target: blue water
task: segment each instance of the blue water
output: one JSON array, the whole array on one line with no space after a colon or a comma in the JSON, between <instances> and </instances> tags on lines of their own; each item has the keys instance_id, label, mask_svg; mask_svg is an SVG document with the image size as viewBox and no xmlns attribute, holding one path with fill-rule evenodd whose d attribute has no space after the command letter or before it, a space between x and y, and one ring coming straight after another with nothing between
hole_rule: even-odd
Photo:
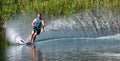
<instances>
[{"instance_id":1,"label":"blue water","mask_svg":"<svg viewBox=\"0 0 120 61\"><path fill-rule=\"evenodd\" d=\"M119 61L120 59L120 40L116 38L119 38L119 34L115 35L109 36L107 36L95 38L65 38L53 39L42 41L37 42L33 45L32 46L22 45L12 45L7 48L6 52L7 58L6 56L7 60L8 61ZM114 37L112 39L108 38L110 37Z\"/></svg>"}]
</instances>

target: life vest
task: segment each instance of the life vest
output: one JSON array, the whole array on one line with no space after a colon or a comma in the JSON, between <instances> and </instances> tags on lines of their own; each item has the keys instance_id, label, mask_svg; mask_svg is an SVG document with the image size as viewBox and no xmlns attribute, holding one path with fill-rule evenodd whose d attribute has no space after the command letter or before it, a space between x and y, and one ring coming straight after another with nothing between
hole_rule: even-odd
<instances>
[{"instance_id":1,"label":"life vest","mask_svg":"<svg viewBox=\"0 0 120 61\"><path fill-rule=\"evenodd\" d=\"M40 18L41 19L36 18L36 20L34 24L35 27L37 28L41 28L42 23L42 19Z\"/></svg>"}]
</instances>

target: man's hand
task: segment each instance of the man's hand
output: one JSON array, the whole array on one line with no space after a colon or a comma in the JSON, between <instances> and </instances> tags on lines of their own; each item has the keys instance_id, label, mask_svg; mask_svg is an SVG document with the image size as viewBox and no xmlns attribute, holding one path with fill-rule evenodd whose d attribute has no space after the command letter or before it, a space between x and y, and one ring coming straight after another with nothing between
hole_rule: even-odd
<instances>
[{"instance_id":1,"label":"man's hand","mask_svg":"<svg viewBox=\"0 0 120 61\"><path fill-rule=\"evenodd\" d=\"M36 26L32 26L33 30L35 27Z\"/></svg>"},{"instance_id":2,"label":"man's hand","mask_svg":"<svg viewBox=\"0 0 120 61\"><path fill-rule=\"evenodd\" d=\"M43 31L45 32L44 28Z\"/></svg>"},{"instance_id":3,"label":"man's hand","mask_svg":"<svg viewBox=\"0 0 120 61\"><path fill-rule=\"evenodd\" d=\"M45 33L44 27L43 25L43 30Z\"/></svg>"}]
</instances>

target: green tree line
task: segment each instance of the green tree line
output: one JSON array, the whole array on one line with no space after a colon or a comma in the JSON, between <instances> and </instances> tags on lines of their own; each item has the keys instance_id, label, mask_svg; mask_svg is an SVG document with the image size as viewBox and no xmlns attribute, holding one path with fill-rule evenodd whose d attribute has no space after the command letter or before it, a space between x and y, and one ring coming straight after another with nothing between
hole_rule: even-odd
<instances>
[{"instance_id":1,"label":"green tree line","mask_svg":"<svg viewBox=\"0 0 120 61\"><path fill-rule=\"evenodd\" d=\"M108 8L119 10L120 8L120 0L3 0L1 1L0 2L0 12L1 10L0 15L1 15L0 18L0 22L3 23L12 15L22 13L22 14L24 13L39 12L43 13L47 16L55 16L66 15L64 16L69 15L71 15L81 11L83 11L87 9L87 10L91 10L103 7Z\"/></svg>"}]
</instances>

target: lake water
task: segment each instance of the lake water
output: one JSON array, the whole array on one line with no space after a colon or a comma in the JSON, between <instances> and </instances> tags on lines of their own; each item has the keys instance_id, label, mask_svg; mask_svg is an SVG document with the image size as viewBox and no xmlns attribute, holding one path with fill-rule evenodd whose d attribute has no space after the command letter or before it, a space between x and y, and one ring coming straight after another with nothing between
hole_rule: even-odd
<instances>
[{"instance_id":1,"label":"lake water","mask_svg":"<svg viewBox=\"0 0 120 61\"><path fill-rule=\"evenodd\" d=\"M88 35L90 36L86 36L81 30L81 33L77 33L77 30L73 32L71 31L69 31L71 34L70 36L64 37L60 37L58 38L54 36L52 36L56 38L54 38L39 40L40 36L38 36L36 41L34 45L30 46L25 45L13 44L4 49L2 55L0 59L3 61L119 61L120 59L120 34L116 34L116 32L106 33L95 37L93 32L93 36L90 32L90 29L87 34ZM46 36L43 34L48 34L53 33L51 32L45 32L41 33L41 37ZM55 32L54 35L62 34L62 32L54 31ZM76 36L79 34L84 34L83 36L79 37ZM69 33L67 34L68 30L66 33L68 36L69 34ZM74 36L75 37L70 37L72 36L71 35ZM51 37L49 35L47 36ZM107 34L109 33L110 35Z\"/></svg>"},{"instance_id":2,"label":"lake water","mask_svg":"<svg viewBox=\"0 0 120 61\"><path fill-rule=\"evenodd\" d=\"M76 29L72 30L66 29L58 30L54 30L43 32L39 35L37 36L35 44L31 46L28 46L24 44L20 45L21 44L15 43L10 45L6 48L0 50L1 54L0 60L5 61L119 61L120 59L120 34L118 30L112 29L98 29L98 30L91 28L83 28L79 29ZM23 40L26 41L27 43L27 40ZM15 40L14 42L16 42ZM10 39L10 36L9 37Z\"/></svg>"},{"instance_id":3,"label":"lake water","mask_svg":"<svg viewBox=\"0 0 120 61\"><path fill-rule=\"evenodd\" d=\"M38 42L34 43L36 44L31 46L23 45L11 45L6 48L5 52L6 56L5 55L6 61L119 61L120 59L120 42L119 40L103 39L105 40L91 38L89 39L72 38L64 38L62 39L58 39L58 40L56 39Z\"/></svg>"}]
</instances>

